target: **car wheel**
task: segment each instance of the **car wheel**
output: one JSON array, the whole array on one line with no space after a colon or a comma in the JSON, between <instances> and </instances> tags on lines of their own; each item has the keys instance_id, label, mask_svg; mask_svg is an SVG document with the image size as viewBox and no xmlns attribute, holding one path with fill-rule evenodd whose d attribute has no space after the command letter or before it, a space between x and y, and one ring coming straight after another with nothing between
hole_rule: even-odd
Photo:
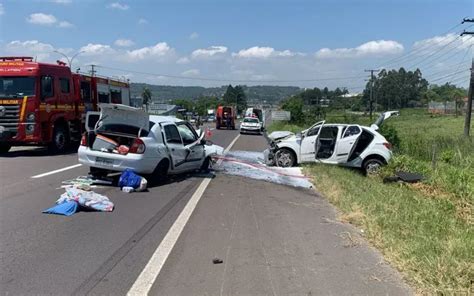
<instances>
[{"instance_id":1,"label":"car wheel","mask_svg":"<svg viewBox=\"0 0 474 296\"><path fill-rule=\"evenodd\" d=\"M1 144L0 147L0 154L2 154L6 153L10 150L12 146L7 144Z\"/></svg>"},{"instance_id":2,"label":"car wheel","mask_svg":"<svg viewBox=\"0 0 474 296\"><path fill-rule=\"evenodd\" d=\"M56 153L64 153L67 148L69 144L69 137L65 128L63 125L58 125L54 128L52 141L49 147L51 152Z\"/></svg>"},{"instance_id":3,"label":"car wheel","mask_svg":"<svg viewBox=\"0 0 474 296\"><path fill-rule=\"evenodd\" d=\"M377 173L384 164L382 161L376 158L372 158L367 160L364 162L363 168L366 174L369 175Z\"/></svg>"},{"instance_id":4,"label":"car wheel","mask_svg":"<svg viewBox=\"0 0 474 296\"><path fill-rule=\"evenodd\" d=\"M157 181L164 181L168 177L169 161L166 159L165 159L161 161L160 162L155 169L153 173L153 179Z\"/></svg>"},{"instance_id":5,"label":"car wheel","mask_svg":"<svg viewBox=\"0 0 474 296\"><path fill-rule=\"evenodd\" d=\"M294 153L288 149L279 149L275 154L275 162L276 166L281 167L291 167L295 165L296 161Z\"/></svg>"}]
</instances>

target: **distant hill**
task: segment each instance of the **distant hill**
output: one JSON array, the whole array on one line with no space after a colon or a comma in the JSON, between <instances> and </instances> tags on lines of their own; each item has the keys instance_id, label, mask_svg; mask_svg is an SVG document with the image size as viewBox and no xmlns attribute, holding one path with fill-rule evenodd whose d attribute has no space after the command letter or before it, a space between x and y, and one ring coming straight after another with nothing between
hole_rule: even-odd
<instances>
[{"instance_id":1,"label":"distant hill","mask_svg":"<svg viewBox=\"0 0 474 296\"><path fill-rule=\"evenodd\" d=\"M226 91L227 85L219 87L212 87L208 88L196 86L176 86L154 85L142 83L131 83L131 93L132 97L140 96L144 87L148 87L152 93L152 100L158 102L168 102L169 100L180 99L195 99L201 96L211 96L222 97ZM302 89L298 87L288 86L242 86L247 96L247 99L250 104L255 103L262 103L265 101L269 104L276 103L283 99L296 94L302 91Z\"/></svg>"}]
</instances>

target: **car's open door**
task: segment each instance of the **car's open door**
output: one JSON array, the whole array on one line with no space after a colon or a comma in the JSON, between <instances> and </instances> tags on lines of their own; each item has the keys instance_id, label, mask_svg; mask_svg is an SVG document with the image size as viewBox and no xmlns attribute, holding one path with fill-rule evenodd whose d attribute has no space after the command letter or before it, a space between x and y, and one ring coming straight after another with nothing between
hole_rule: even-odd
<instances>
[{"instance_id":1,"label":"car's open door","mask_svg":"<svg viewBox=\"0 0 474 296\"><path fill-rule=\"evenodd\" d=\"M399 111L388 111L381 113L379 117L377 119L374 124L371 125L371 128L375 130L378 130L382 125L384 121L393 116L399 116Z\"/></svg>"},{"instance_id":2,"label":"car's open door","mask_svg":"<svg viewBox=\"0 0 474 296\"><path fill-rule=\"evenodd\" d=\"M336 146L336 159L337 163L346 163L357 145L359 139L362 133L362 128L358 125L348 125L344 130L340 139L338 139Z\"/></svg>"},{"instance_id":3,"label":"car's open door","mask_svg":"<svg viewBox=\"0 0 474 296\"><path fill-rule=\"evenodd\" d=\"M315 124L305 131L304 130L303 135L300 146L300 152L301 160L304 161L314 161L315 147L316 140L325 121L320 121Z\"/></svg>"}]
</instances>

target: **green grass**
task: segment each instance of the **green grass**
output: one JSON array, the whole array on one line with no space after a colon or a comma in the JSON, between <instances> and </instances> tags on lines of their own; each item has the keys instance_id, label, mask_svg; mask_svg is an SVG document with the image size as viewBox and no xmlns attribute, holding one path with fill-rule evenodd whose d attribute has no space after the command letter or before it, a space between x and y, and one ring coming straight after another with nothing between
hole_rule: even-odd
<instances>
[{"instance_id":1,"label":"green grass","mask_svg":"<svg viewBox=\"0 0 474 296\"><path fill-rule=\"evenodd\" d=\"M395 267L401 271L407 281L421 294L437 294L446 295L470 291L470 281L474 278L473 266L474 256L472 249L474 242L474 232L471 225L458 212L455 202L448 198L434 194L428 194L413 187L402 184L383 184L379 178L366 177L359 173L339 167L323 165L311 165L305 167L305 173L314 176L313 181L317 189L344 213L343 218L363 229L368 240L374 244Z\"/></svg>"},{"instance_id":2,"label":"green grass","mask_svg":"<svg viewBox=\"0 0 474 296\"><path fill-rule=\"evenodd\" d=\"M343 211L343 219L363 228L369 240L384 253L385 257L404 274L406 279L422 294L454 294L468 291L471 281L474 277L474 226L474 137L467 138L463 137L464 118L451 116L431 116L425 110L401 110L401 117L389 119L386 123L396 130L401 143L395 149L394 157L387 167L376 177L366 177L355 171L334 166L312 165L305 167L306 173L313 176L316 187L334 204ZM384 176L391 175L398 170L422 173L426 177L422 183L410 185L404 184L385 184L381 181ZM369 125L372 121L367 117L352 114L332 112L326 115L327 123L354 123ZM282 130L301 131L310 125L300 127L280 122L270 126L268 130Z\"/></svg>"}]
</instances>

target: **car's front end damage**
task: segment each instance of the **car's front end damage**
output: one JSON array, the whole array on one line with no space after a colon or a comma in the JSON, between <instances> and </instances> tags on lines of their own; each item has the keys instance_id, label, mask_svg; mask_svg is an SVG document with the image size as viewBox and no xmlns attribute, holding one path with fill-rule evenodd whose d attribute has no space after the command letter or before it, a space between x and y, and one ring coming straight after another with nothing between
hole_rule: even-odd
<instances>
[{"instance_id":1,"label":"car's front end damage","mask_svg":"<svg viewBox=\"0 0 474 296\"><path fill-rule=\"evenodd\" d=\"M276 154L280 149L285 148L293 152L297 160L299 159L298 150L299 152L299 147L301 140L301 136L288 131L275 131L268 135L267 138L269 142L270 147L266 149L263 153L264 153L264 159L266 164L270 166L277 165L275 158Z\"/></svg>"}]
</instances>

